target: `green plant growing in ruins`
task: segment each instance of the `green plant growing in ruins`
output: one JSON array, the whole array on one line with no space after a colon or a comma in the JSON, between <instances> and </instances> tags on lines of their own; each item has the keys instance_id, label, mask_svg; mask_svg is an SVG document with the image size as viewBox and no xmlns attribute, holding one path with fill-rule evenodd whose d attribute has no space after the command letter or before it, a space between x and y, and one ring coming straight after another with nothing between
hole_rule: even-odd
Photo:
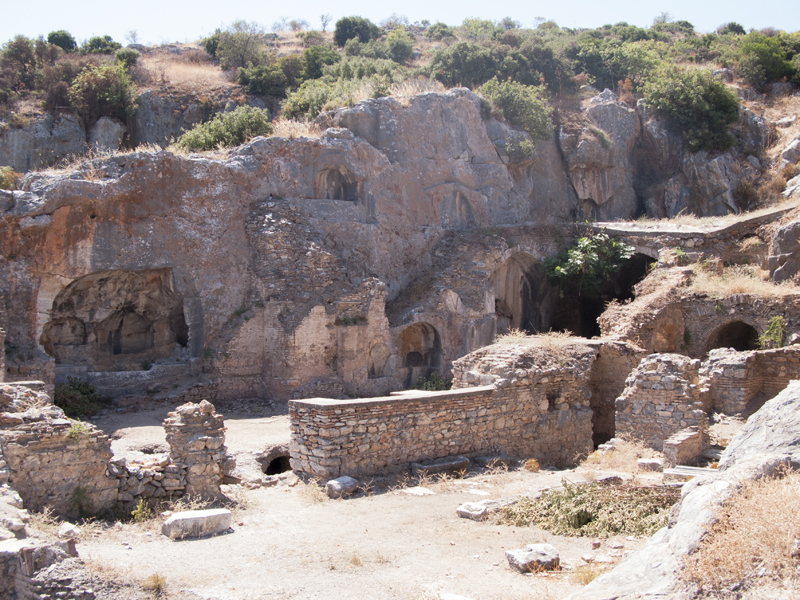
<instances>
[{"instance_id":1,"label":"green plant growing in ruins","mask_svg":"<svg viewBox=\"0 0 800 600\"><path fill-rule=\"evenodd\" d=\"M67 383L60 384L55 387L54 400L55 405L63 409L67 417L75 419L96 415L102 408L106 401L98 395L94 385L86 381L82 381L77 378L70 376Z\"/></svg>"},{"instance_id":2,"label":"green plant growing in ruins","mask_svg":"<svg viewBox=\"0 0 800 600\"><path fill-rule=\"evenodd\" d=\"M635 247L614 239L603 233L580 238L572 246L565 248L556 256L545 260L545 272L549 282L560 290L562 298L566 290L577 290L578 294L594 297L599 297L605 283L612 274L620 271L635 253Z\"/></svg>"},{"instance_id":3,"label":"green plant growing in ruins","mask_svg":"<svg viewBox=\"0 0 800 600\"><path fill-rule=\"evenodd\" d=\"M419 377L415 385L416 389L427 391L441 391L450 390L452 385L452 379L443 379L435 370L428 378L424 377Z\"/></svg>"},{"instance_id":4,"label":"green plant growing in ruins","mask_svg":"<svg viewBox=\"0 0 800 600\"><path fill-rule=\"evenodd\" d=\"M677 246L674 250L674 254L676 258L678 265L682 266L686 264L688 260L686 252Z\"/></svg>"},{"instance_id":5,"label":"green plant growing in ruins","mask_svg":"<svg viewBox=\"0 0 800 600\"><path fill-rule=\"evenodd\" d=\"M690 347L692 340L692 336L690 330L685 327L683 335L683 341L681 345L681 350L686 350Z\"/></svg>"},{"instance_id":6,"label":"green plant growing in ruins","mask_svg":"<svg viewBox=\"0 0 800 600\"><path fill-rule=\"evenodd\" d=\"M760 348L765 349L782 347L785 343L786 331L787 331L785 319L779 315L770 319L766 331L759 337L758 341Z\"/></svg>"},{"instance_id":7,"label":"green plant growing in ruins","mask_svg":"<svg viewBox=\"0 0 800 600\"><path fill-rule=\"evenodd\" d=\"M187 151L210 150L239 146L258 136L272 134L273 128L267 110L245 106L241 106L232 112L216 115L213 119L206 123L199 124L179 138L175 145L179 148Z\"/></svg>"},{"instance_id":8,"label":"green plant growing in ruins","mask_svg":"<svg viewBox=\"0 0 800 600\"><path fill-rule=\"evenodd\" d=\"M79 420L75 420L70 426L67 432L67 437L71 440L77 442L89 433L90 430L88 424L84 423Z\"/></svg>"},{"instance_id":9,"label":"green plant growing in ruins","mask_svg":"<svg viewBox=\"0 0 800 600\"><path fill-rule=\"evenodd\" d=\"M77 513L81 518L85 518L91 515L92 509L92 503L87 490L81 486L77 486L71 494L68 503L68 509L72 512Z\"/></svg>"},{"instance_id":10,"label":"green plant growing in ruins","mask_svg":"<svg viewBox=\"0 0 800 600\"><path fill-rule=\"evenodd\" d=\"M131 517L133 521L139 523L151 519L153 516L153 511L144 499L145 498L140 498L138 502L134 508L131 513Z\"/></svg>"}]
</instances>

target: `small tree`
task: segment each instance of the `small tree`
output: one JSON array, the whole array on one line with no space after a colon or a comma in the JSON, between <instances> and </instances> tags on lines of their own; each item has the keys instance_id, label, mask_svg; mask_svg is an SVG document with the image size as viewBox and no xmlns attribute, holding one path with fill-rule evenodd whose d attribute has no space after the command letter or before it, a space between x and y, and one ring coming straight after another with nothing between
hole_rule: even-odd
<instances>
[{"instance_id":1,"label":"small tree","mask_svg":"<svg viewBox=\"0 0 800 600\"><path fill-rule=\"evenodd\" d=\"M113 40L111 36L108 35L92 37L81 46L81 52L88 54L112 54L121 48L121 44Z\"/></svg>"},{"instance_id":2,"label":"small tree","mask_svg":"<svg viewBox=\"0 0 800 600\"><path fill-rule=\"evenodd\" d=\"M232 23L225 31L220 31L216 48L215 55L220 61L220 66L225 70L264 64L268 61L268 54L265 44L265 32L258 23L239 20Z\"/></svg>"},{"instance_id":3,"label":"small tree","mask_svg":"<svg viewBox=\"0 0 800 600\"><path fill-rule=\"evenodd\" d=\"M66 52L73 52L77 47L76 39L68 32L64 30L58 30L49 33L47 37L47 42L59 47Z\"/></svg>"},{"instance_id":4,"label":"small tree","mask_svg":"<svg viewBox=\"0 0 800 600\"><path fill-rule=\"evenodd\" d=\"M305 49L303 54L304 70L304 79L319 79L322 75L322 67L325 65L330 65L340 61L342 56L334 49L322 46L313 46Z\"/></svg>"},{"instance_id":5,"label":"small tree","mask_svg":"<svg viewBox=\"0 0 800 600\"><path fill-rule=\"evenodd\" d=\"M512 81L500 81L495 77L476 90L491 102L495 109L499 110L507 121L513 126L528 132L532 138L545 140L552 138L553 128L550 118L552 111L543 99L543 92L541 88L533 86L528 86Z\"/></svg>"},{"instance_id":6,"label":"small tree","mask_svg":"<svg viewBox=\"0 0 800 600\"><path fill-rule=\"evenodd\" d=\"M244 87L248 94L264 96L286 97L287 78L280 64L275 64L269 66L261 65L248 68L240 68L238 74L238 83Z\"/></svg>"},{"instance_id":7,"label":"small tree","mask_svg":"<svg viewBox=\"0 0 800 600\"><path fill-rule=\"evenodd\" d=\"M102 116L114 117L124 121L133 116L135 109L135 101L134 86L123 64L117 64L88 65L76 78L70 89L69 94L70 103L75 107L87 128L93 124Z\"/></svg>"},{"instance_id":8,"label":"small tree","mask_svg":"<svg viewBox=\"0 0 800 600\"><path fill-rule=\"evenodd\" d=\"M611 275L621 270L635 253L635 247L611 238L606 234L600 233L593 236L580 238L572 246L565 248L554 258L545 259L545 273L550 283L560 289L562 297L565 291L575 290L578 294L590 297L599 297L605 283Z\"/></svg>"},{"instance_id":9,"label":"small tree","mask_svg":"<svg viewBox=\"0 0 800 600\"><path fill-rule=\"evenodd\" d=\"M361 43L366 43L373 39L377 39L381 35L381 31L379 27L367 19L355 16L353 17L343 17L336 22L333 39L337 46L343 47L348 40L357 37Z\"/></svg>"},{"instance_id":10,"label":"small tree","mask_svg":"<svg viewBox=\"0 0 800 600\"><path fill-rule=\"evenodd\" d=\"M326 32L327 26L331 23L332 19L332 15L328 14L321 14L320 19L323 33L324 32Z\"/></svg>"},{"instance_id":11,"label":"small tree","mask_svg":"<svg viewBox=\"0 0 800 600\"><path fill-rule=\"evenodd\" d=\"M412 57L413 51L414 37L406 31L404 27L400 27L391 31L388 35L386 40L388 53L391 59L398 63L404 63Z\"/></svg>"}]
</instances>

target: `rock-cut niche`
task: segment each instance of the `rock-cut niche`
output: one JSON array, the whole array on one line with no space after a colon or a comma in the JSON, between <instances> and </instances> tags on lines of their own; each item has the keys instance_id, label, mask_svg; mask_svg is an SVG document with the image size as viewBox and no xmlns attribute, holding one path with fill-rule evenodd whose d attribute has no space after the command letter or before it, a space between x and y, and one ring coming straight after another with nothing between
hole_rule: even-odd
<instances>
[{"instance_id":1,"label":"rock-cut niche","mask_svg":"<svg viewBox=\"0 0 800 600\"><path fill-rule=\"evenodd\" d=\"M707 347L707 351L717 348L732 348L738 351L746 351L758 349L758 333L756 329L750 325L742 321L732 321L721 326L714 330L709 337Z\"/></svg>"},{"instance_id":2,"label":"rock-cut niche","mask_svg":"<svg viewBox=\"0 0 800 600\"><path fill-rule=\"evenodd\" d=\"M141 271L106 271L94 273L75 280L57 295L53 303L50 320L44 327L40 342L47 353L55 359L57 364L85 366L98 371L113 370L172 356L177 347L186 347L188 342L188 327L185 319L182 299L174 292L171 269L165 268Z\"/></svg>"},{"instance_id":3,"label":"rock-cut niche","mask_svg":"<svg viewBox=\"0 0 800 600\"><path fill-rule=\"evenodd\" d=\"M476 222L471 205L467 198L460 192L456 192L441 202L440 209L440 222L443 228L468 229L476 226Z\"/></svg>"},{"instance_id":4,"label":"rock-cut niche","mask_svg":"<svg viewBox=\"0 0 800 600\"><path fill-rule=\"evenodd\" d=\"M359 199L359 188L358 183L355 177L346 167L339 165L335 165L322 170L316 177L315 184L315 198L322 199L341 200L357 202Z\"/></svg>"},{"instance_id":5,"label":"rock-cut niche","mask_svg":"<svg viewBox=\"0 0 800 600\"><path fill-rule=\"evenodd\" d=\"M405 328L401 333L400 342L402 367L407 368L406 379L406 386L413 386L419 377L429 377L432 373L440 370L442 359L442 348L440 336L436 328L427 323L416 323Z\"/></svg>"},{"instance_id":6,"label":"rock-cut niche","mask_svg":"<svg viewBox=\"0 0 800 600\"><path fill-rule=\"evenodd\" d=\"M555 292L547 281L542 264L532 256L522 251L511 257L497 270L492 274L491 279L495 292L495 311L497 318L497 333L506 333L511 329L517 329L533 333L549 330L552 321L553 307L556 299Z\"/></svg>"}]
</instances>

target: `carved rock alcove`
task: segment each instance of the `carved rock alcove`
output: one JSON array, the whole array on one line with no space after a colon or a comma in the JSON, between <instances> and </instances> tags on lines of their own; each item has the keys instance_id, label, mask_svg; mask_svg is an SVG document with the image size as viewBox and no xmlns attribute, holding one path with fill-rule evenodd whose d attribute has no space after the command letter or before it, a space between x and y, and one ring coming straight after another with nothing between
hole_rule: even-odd
<instances>
[{"instance_id":1,"label":"carved rock alcove","mask_svg":"<svg viewBox=\"0 0 800 600\"><path fill-rule=\"evenodd\" d=\"M188 340L188 327L185 319L182 299L174 292L171 269L163 268L141 271L105 271L93 273L73 281L57 295L53 303L50 320L43 329L40 341L46 352L60 364L87 366L96 371L113 370L140 363L173 356L176 346L186 347Z\"/></svg>"}]
</instances>

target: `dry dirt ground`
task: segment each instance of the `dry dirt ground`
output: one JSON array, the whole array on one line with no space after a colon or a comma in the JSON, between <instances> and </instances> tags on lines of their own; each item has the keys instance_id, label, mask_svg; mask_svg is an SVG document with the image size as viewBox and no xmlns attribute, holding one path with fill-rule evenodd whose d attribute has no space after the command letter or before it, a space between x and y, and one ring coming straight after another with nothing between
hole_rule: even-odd
<instances>
[{"instance_id":1,"label":"dry dirt ground","mask_svg":"<svg viewBox=\"0 0 800 600\"><path fill-rule=\"evenodd\" d=\"M592 549L593 539L554 536L536 528L522 528L458 518L456 508L464 502L486 499L507 499L559 485L564 478L576 482L597 475L597 467L573 470L529 472L523 469L474 470L464 478L422 481L430 494L419 496L408 493L419 483L402 477L372 481L370 491L345 500L330 500L315 482L306 482L291 473L282 474L275 486L250 489L240 485L222 487L235 502L233 532L215 537L185 541L171 541L160 534L161 516L144 523L107 524L84 527L77 550L95 575L138 583L157 573L166 578L166 590L160 597L219 599L426 599L466 597L475 600L560 599L582 586L579 575L585 568L581 556L592 554L599 561L617 562L623 553L639 547L645 540L620 536L602 541L599 549ZM259 414L258 409L225 413L228 449L235 454L245 480L264 477L252 455L270 445L289 439L289 424L286 415ZM166 447L161 423L169 408L102 416L94 422L112 436L116 455L143 447ZM503 552L543 540L556 546L566 569L554 574L523 575L511 570ZM148 597L148 593L130 588L123 597ZM661 475L649 476L654 483ZM638 474L642 484L648 478Z\"/></svg>"}]
</instances>

